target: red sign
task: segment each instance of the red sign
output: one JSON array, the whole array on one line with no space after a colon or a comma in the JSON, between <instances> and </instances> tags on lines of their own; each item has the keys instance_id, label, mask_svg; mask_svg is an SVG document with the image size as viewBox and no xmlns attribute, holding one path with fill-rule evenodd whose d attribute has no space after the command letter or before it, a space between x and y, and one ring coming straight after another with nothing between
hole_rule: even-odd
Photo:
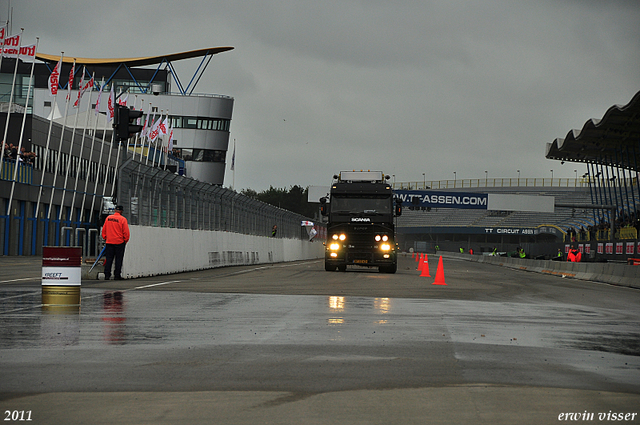
<instances>
[{"instance_id":1,"label":"red sign","mask_svg":"<svg viewBox=\"0 0 640 425\"><path fill-rule=\"evenodd\" d=\"M43 267L81 267L82 259L82 247L43 247Z\"/></svg>"},{"instance_id":2,"label":"red sign","mask_svg":"<svg viewBox=\"0 0 640 425\"><path fill-rule=\"evenodd\" d=\"M626 245L626 254L634 254L635 252L634 253L635 246L635 242L627 242Z\"/></svg>"}]
</instances>

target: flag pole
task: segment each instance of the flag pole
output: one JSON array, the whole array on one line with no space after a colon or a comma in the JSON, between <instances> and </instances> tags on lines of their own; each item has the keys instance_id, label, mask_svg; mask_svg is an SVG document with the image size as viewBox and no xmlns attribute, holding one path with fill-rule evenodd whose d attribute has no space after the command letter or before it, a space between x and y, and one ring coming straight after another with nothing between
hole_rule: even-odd
<instances>
[{"instance_id":1,"label":"flag pole","mask_svg":"<svg viewBox=\"0 0 640 425\"><path fill-rule=\"evenodd\" d=\"M135 157L137 146L138 138L139 134L137 133L136 132L134 139L133 146L132 159L135 159ZM137 107L137 98L138 98L137 94L135 95L134 96L134 111ZM141 105L140 110L143 110L144 100L145 99L141 98Z\"/></svg>"},{"instance_id":2,"label":"flag pole","mask_svg":"<svg viewBox=\"0 0 640 425\"><path fill-rule=\"evenodd\" d=\"M103 153L106 137L107 130L106 127L103 130L102 138L97 168L96 177L94 183L91 208L90 209L90 213L89 222L92 222L96 196L97 188L100 178ZM101 92L100 97L104 86L104 76L101 81L100 90ZM99 115L99 104L95 112ZM96 130L97 128L97 119L96 121ZM105 181L104 185L106 185L106 176Z\"/></svg>"},{"instance_id":3,"label":"flag pole","mask_svg":"<svg viewBox=\"0 0 640 425\"><path fill-rule=\"evenodd\" d=\"M113 179L112 184L112 188L111 197L115 196L115 185L118 172L118 170L120 155L122 148L122 141L118 141L118 150L116 158L116 166L115 164Z\"/></svg>"},{"instance_id":4,"label":"flag pole","mask_svg":"<svg viewBox=\"0 0 640 425\"><path fill-rule=\"evenodd\" d=\"M21 165L21 161L19 161L19 156L21 152L27 113L29 98L31 94L31 89L33 81L33 76L35 64L35 54L37 54L39 39L40 38L36 38L36 45L35 52L30 73L30 77L28 89L26 99L22 122L21 129L17 151L18 155L16 159L16 166L15 166L12 184L8 206L12 205L13 194L14 196L15 187L17 179L18 169ZM19 60L20 52L15 60L17 61ZM7 211L7 216L9 215L9 211Z\"/></svg>"},{"instance_id":5,"label":"flag pole","mask_svg":"<svg viewBox=\"0 0 640 425\"><path fill-rule=\"evenodd\" d=\"M64 207L64 203L65 197L67 190L67 184L70 171L72 164L72 156L73 148L76 132L79 114L79 106L78 110L75 116L74 121L68 155L67 164L65 172L65 176L62 193L61 206L58 217L58 220L61 220ZM74 65L70 74L69 82L69 86L68 93L70 99L71 97L71 92L73 79L71 79L75 77L75 58L74 61ZM73 215L73 211L71 208L69 218L70 223ZM72 197L75 198L75 192ZM84 78L84 74L83 72L82 78Z\"/></svg>"},{"instance_id":6,"label":"flag pole","mask_svg":"<svg viewBox=\"0 0 640 425\"><path fill-rule=\"evenodd\" d=\"M39 192L36 205L36 213L35 215L37 220L39 210L44 181L45 173L47 167L50 143L52 128L53 121L55 110L57 106L57 94L59 86L59 79L55 83L56 87L55 92L53 95L52 109L47 138L44 156L42 164L43 164L42 168L41 179L39 188ZM64 52L61 52L61 56L58 64L60 64L60 68L58 71L58 76L60 71L63 55Z\"/></svg>"},{"instance_id":7,"label":"flag pole","mask_svg":"<svg viewBox=\"0 0 640 425\"><path fill-rule=\"evenodd\" d=\"M151 108L151 102L149 102L149 108L147 114L145 118L145 123L142 131L140 134L140 141L141 145L140 154L140 161L141 163L143 159L144 143L146 133L148 130L149 120ZM138 137L137 134L136 137Z\"/></svg>"},{"instance_id":8,"label":"flag pole","mask_svg":"<svg viewBox=\"0 0 640 425\"><path fill-rule=\"evenodd\" d=\"M155 112L151 120L151 123L148 129L147 128L147 133L145 137L146 138L147 148L147 155L145 163L145 165L148 165L150 152L151 148L151 141L149 136L150 134L155 121ZM151 108L151 104L150 102L150 106Z\"/></svg>"},{"instance_id":9,"label":"flag pole","mask_svg":"<svg viewBox=\"0 0 640 425\"><path fill-rule=\"evenodd\" d=\"M78 101L78 116L81 108L81 99L86 89L91 89L89 93L89 101L87 109L87 115L81 138L79 161L76 173L74 188L74 193L72 201L71 210L73 212L77 195L78 184L80 173L82 169L82 165L83 151L85 147L85 137L87 129L90 123L92 94L94 81L94 76L93 74L88 83L84 83L80 89ZM84 200L85 196L83 194L83 200L80 206L80 213L78 219L81 225L84 207ZM88 167L90 166L91 152L89 152ZM83 79L86 72L86 67L83 67ZM84 179L88 180L88 169Z\"/></svg>"},{"instance_id":10,"label":"flag pole","mask_svg":"<svg viewBox=\"0 0 640 425\"><path fill-rule=\"evenodd\" d=\"M164 141L163 143L164 157L164 168L165 172L167 168L168 156L168 152L169 140L167 140L167 145L165 149L164 145ZM169 114L169 110L167 110L167 114L166 118L168 125L170 125ZM166 130L168 132L164 134L167 135L168 135L169 132L167 126Z\"/></svg>"},{"instance_id":11,"label":"flag pole","mask_svg":"<svg viewBox=\"0 0 640 425\"><path fill-rule=\"evenodd\" d=\"M106 188L108 183L109 169L112 155L110 150L112 149L115 139L115 129L112 129L111 142L110 140L109 148L108 157L105 175L103 184L102 197L104 199L106 192ZM112 122L115 118L115 108L117 108L115 97L114 86L113 80L112 82L109 99L108 107L108 111L107 122Z\"/></svg>"},{"instance_id":12,"label":"flag pole","mask_svg":"<svg viewBox=\"0 0 640 425\"><path fill-rule=\"evenodd\" d=\"M9 124L11 113L11 108L13 100L13 96L15 91L15 85L18 67L19 62L19 58L16 57L16 62L14 72L13 79L9 101L3 139L2 140L2 150L0 154L0 176L1 174L4 162L4 145L6 142L8 132ZM18 57L19 55L24 28L21 28L18 44ZM2 56L4 56L4 42L3 47ZM10 208L10 205L7 206L7 212ZM16 165L17 163L17 156L16 158Z\"/></svg>"},{"instance_id":13,"label":"flag pole","mask_svg":"<svg viewBox=\"0 0 640 425\"><path fill-rule=\"evenodd\" d=\"M80 222L82 222L82 218L86 218L85 213L84 213L86 209L84 208L87 192L88 187L88 183L90 179L91 171L91 161L95 144L96 134L98 121L98 117L96 113L95 125L94 123L92 134L92 137L88 155L88 164L87 173L85 177L85 183L83 191L82 208ZM89 106L87 112L89 115L91 112L91 107L92 105L90 96ZM95 86L95 71L92 75L92 79ZM99 105L99 102L97 101L96 109ZM93 86L91 92L91 94L93 90ZM89 118L87 120L89 123Z\"/></svg>"},{"instance_id":14,"label":"flag pole","mask_svg":"<svg viewBox=\"0 0 640 425\"><path fill-rule=\"evenodd\" d=\"M65 111L62 129L59 144L56 161L56 165L54 171L54 177L52 186L48 212L47 217L48 221L50 219L51 211L53 208L53 201L58 172L61 158L64 133L66 128L66 124L68 116L68 109L70 101L70 95L69 92L66 98ZM73 64L73 70L75 67L75 58ZM61 203L61 212L64 206ZM68 91L71 89L69 87ZM64 187L63 192L64 194Z\"/></svg>"}]
</instances>

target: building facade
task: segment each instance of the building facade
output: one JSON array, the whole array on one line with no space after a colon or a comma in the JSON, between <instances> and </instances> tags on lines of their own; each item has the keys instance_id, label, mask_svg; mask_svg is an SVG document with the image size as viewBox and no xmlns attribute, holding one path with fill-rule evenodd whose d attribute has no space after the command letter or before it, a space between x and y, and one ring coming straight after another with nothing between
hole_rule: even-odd
<instances>
[{"instance_id":1,"label":"building facade","mask_svg":"<svg viewBox=\"0 0 640 425\"><path fill-rule=\"evenodd\" d=\"M48 79L60 56L36 55L43 63L36 63L33 69L33 86L29 89L32 64L19 62L13 98L10 97L16 60L4 58L0 75L0 127L3 131L8 118L6 142L0 173L0 255L36 255L41 253L42 246L69 245L95 246L103 198L117 195L119 167L127 161L137 161L167 169L209 185L223 186L233 104L233 97L213 94L198 94L184 90L171 66L159 67L177 60L214 54L233 48L215 48L150 58L108 60L94 59L77 59L71 87L70 104L66 102L68 76L72 68L73 59L63 59L58 95L54 98L49 92ZM132 138L125 144L112 143L112 123L107 120L107 101L111 87L131 107L142 110L153 118L167 117L173 129L173 151L165 152L159 145ZM84 74L85 84L93 75L97 84L83 95L77 109L71 105L76 98ZM99 85L102 81L101 99L96 112ZM141 68L156 65L156 69ZM172 91L172 86L178 86L178 91Z\"/></svg>"}]
</instances>

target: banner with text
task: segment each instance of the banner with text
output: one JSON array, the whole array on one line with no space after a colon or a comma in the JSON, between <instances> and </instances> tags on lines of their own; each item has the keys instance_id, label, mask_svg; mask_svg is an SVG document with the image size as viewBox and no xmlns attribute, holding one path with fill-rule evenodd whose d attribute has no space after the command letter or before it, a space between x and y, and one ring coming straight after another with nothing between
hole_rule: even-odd
<instances>
[{"instance_id":1,"label":"banner with text","mask_svg":"<svg viewBox=\"0 0 640 425\"><path fill-rule=\"evenodd\" d=\"M394 197L401 200L404 207L414 206L415 207L442 208L482 209L486 210L488 206L488 194L480 193L469 193L453 192L431 191L407 190L394 190Z\"/></svg>"}]
</instances>

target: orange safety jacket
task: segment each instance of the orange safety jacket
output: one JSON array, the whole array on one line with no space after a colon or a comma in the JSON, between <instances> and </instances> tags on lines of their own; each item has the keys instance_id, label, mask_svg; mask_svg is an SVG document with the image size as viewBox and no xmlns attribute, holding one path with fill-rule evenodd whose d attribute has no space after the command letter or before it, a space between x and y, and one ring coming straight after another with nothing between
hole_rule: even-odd
<instances>
[{"instance_id":1,"label":"orange safety jacket","mask_svg":"<svg viewBox=\"0 0 640 425\"><path fill-rule=\"evenodd\" d=\"M130 234L127 219L120 214L117 210L115 213L107 217L103 226L102 235L107 244L114 244L116 245L129 242Z\"/></svg>"},{"instance_id":2,"label":"orange safety jacket","mask_svg":"<svg viewBox=\"0 0 640 425\"><path fill-rule=\"evenodd\" d=\"M570 262L581 262L581 259L582 255L580 251L576 249L571 249L573 250L570 250L567 256L567 261Z\"/></svg>"}]
</instances>

